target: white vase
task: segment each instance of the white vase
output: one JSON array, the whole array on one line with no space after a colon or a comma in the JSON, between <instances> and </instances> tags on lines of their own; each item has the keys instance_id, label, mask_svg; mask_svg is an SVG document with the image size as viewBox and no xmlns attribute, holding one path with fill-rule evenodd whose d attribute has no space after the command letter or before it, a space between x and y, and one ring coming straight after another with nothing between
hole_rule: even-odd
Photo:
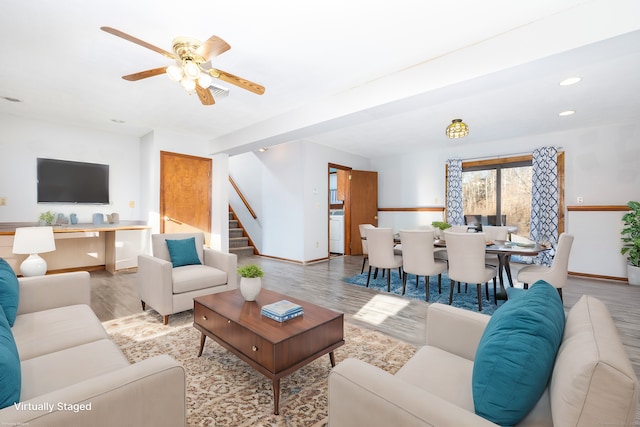
<instances>
[{"instance_id":1,"label":"white vase","mask_svg":"<svg viewBox=\"0 0 640 427\"><path fill-rule=\"evenodd\" d=\"M240 290L242 295L246 301L255 301L261 289L261 277L251 278L241 277L240 282Z\"/></svg>"},{"instance_id":2,"label":"white vase","mask_svg":"<svg viewBox=\"0 0 640 427\"><path fill-rule=\"evenodd\" d=\"M640 267L636 267L631 265L632 264L627 264L628 282L631 285L640 285Z\"/></svg>"}]
</instances>

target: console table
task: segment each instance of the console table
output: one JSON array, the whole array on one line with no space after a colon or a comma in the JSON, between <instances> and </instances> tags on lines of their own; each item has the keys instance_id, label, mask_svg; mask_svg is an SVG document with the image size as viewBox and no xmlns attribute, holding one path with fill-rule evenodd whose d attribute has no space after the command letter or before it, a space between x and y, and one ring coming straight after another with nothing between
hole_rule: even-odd
<instances>
[{"instance_id":1,"label":"console table","mask_svg":"<svg viewBox=\"0 0 640 427\"><path fill-rule=\"evenodd\" d=\"M47 262L49 272L77 270L84 269L99 269L103 268L112 273L137 268L137 255L150 253L150 227L136 222L124 222L117 224L104 224L100 225L86 224L65 225L53 227L56 249L52 252L40 254ZM15 271L19 271L19 267L26 255L12 254L13 240L16 227L33 226L33 224L0 224L0 257L4 258Z\"/></svg>"}]
</instances>

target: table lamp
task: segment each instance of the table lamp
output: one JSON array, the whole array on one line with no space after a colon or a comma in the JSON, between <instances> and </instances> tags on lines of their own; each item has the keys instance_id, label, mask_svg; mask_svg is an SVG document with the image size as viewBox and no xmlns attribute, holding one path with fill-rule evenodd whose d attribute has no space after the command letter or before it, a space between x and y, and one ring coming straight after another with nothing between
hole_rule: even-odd
<instances>
[{"instance_id":1,"label":"table lamp","mask_svg":"<svg viewBox=\"0 0 640 427\"><path fill-rule=\"evenodd\" d=\"M16 229L14 238L13 251L14 254L30 254L22 263L20 267L22 275L26 277L33 276L40 276L45 274L47 270L47 264L45 260L38 255L38 253L50 252L56 250L53 231L52 227L22 227Z\"/></svg>"}]
</instances>

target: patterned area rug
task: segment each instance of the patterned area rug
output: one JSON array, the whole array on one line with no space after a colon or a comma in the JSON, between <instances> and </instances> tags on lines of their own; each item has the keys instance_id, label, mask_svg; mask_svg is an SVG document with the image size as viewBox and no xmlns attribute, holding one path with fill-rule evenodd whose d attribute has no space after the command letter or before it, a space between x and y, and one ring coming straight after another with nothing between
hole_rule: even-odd
<instances>
[{"instance_id":1,"label":"patterned area rug","mask_svg":"<svg viewBox=\"0 0 640 427\"><path fill-rule=\"evenodd\" d=\"M454 290L452 306L474 311L478 311L478 303L476 285L469 285L467 292L462 284L460 293ZM437 276L430 276L429 287L429 303L437 302L444 304L449 304L449 298L450 280L447 274L443 272L442 277L442 293L438 293L438 285ZM405 296L414 299L425 301L425 286L424 277L421 276L418 286L416 286L416 275L409 275L407 279L407 283ZM499 305L494 304L493 282L489 282L489 299L486 298L485 287L482 288L482 313L490 315L493 314ZM387 279L380 272L375 280L374 275L372 271L369 287L382 292L387 292ZM391 271L391 293L398 295L402 295L402 281L397 271ZM365 287L367 279L367 272L343 279L347 283ZM500 304L504 301L497 301Z\"/></svg>"},{"instance_id":2,"label":"patterned area rug","mask_svg":"<svg viewBox=\"0 0 640 427\"><path fill-rule=\"evenodd\" d=\"M331 368L328 354L318 359L281 380L280 415L273 415L273 394L271 381L217 344L213 340L207 339L202 357L197 357L200 334L192 325L193 317L192 311L170 316L169 326L162 325L161 317L154 312L150 311L103 323L104 327L132 363L160 354L169 354L185 367L187 374L187 426L263 426L278 427L327 426L327 400L328 376ZM358 327L345 322L344 328L345 344L334 352L337 364L349 356L361 359L392 373L396 372L416 352L414 346L389 337L379 332Z\"/></svg>"}]
</instances>

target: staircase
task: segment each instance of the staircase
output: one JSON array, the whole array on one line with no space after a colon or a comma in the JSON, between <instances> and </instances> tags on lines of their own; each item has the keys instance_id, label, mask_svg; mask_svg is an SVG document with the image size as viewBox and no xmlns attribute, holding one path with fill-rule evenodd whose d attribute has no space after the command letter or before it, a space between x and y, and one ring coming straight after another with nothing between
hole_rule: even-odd
<instances>
[{"instance_id":1,"label":"staircase","mask_svg":"<svg viewBox=\"0 0 640 427\"><path fill-rule=\"evenodd\" d=\"M252 255L255 253L255 249L244 229L236 217L234 212L230 208L229 217L229 252L234 253L239 257Z\"/></svg>"}]
</instances>

